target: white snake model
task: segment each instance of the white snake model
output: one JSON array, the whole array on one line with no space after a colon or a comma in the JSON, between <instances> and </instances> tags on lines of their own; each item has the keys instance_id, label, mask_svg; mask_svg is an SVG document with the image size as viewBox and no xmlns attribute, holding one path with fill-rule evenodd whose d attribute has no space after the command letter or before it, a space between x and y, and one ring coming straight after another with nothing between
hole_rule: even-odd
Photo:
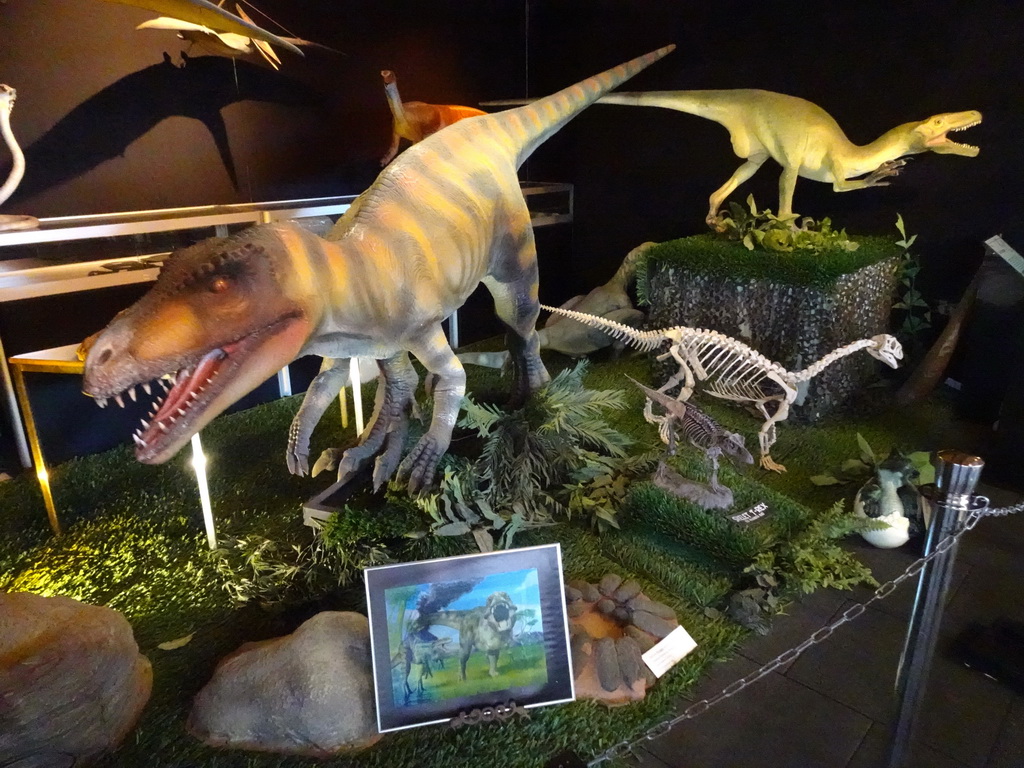
<instances>
[{"instance_id":1,"label":"white snake model","mask_svg":"<svg viewBox=\"0 0 1024 768\"><path fill-rule=\"evenodd\" d=\"M708 382L704 391L716 397L754 405L766 420L759 431L760 465L766 469L782 472L785 468L770 457L770 448L776 440L776 424L788 418L789 407L799 395L799 387L836 361L862 350L895 369L903 355L902 347L894 336L883 334L853 342L835 350L803 370L791 372L740 341L715 331L678 326L662 330L643 331L603 318L553 307L541 305L544 310L563 315L586 325L603 330L611 336L644 351L651 351L666 341L671 342L668 350L657 358L662 361L670 356L679 364L679 370L657 391L665 392L682 383L676 400L687 401L692 394L697 381ZM778 405L773 414L767 407L772 401ZM648 421L657 422L656 417L649 417Z\"/></svg>"},{"instance_id":2,"label":"white snake model","mask_svg":"<svg viewBox=\"0 0 1024 768\"><path fill-rule=\"evenodd\" d=\"M6 201L19 185L24 174L25 166L24 155L13 134L10 124L10 117L16 98L16 90L8 85L0 84L0 133L13 156L13 166L8 178L0 188L0 204ZM31 229L38 226L38 220L29 216L7 215L0 215L0 231L12 230Z\"/></svg>"}]
</instances>

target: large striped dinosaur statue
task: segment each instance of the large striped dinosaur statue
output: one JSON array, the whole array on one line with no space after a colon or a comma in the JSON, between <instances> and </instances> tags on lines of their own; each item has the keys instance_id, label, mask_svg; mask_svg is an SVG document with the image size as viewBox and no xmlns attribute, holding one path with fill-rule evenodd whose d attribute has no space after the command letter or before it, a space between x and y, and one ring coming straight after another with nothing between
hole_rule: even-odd
<instances>
[{"instance_id":1,"label":"large striped dinosaur statue","mask_svg":"<svg viewBox=\"0 0 1024 768\"><path fill-rule=\"evenodd\" d=\"M397 78L392 70L382 70L381 75L385 84L385 92L393 117L392 140L388 150L380 160L381 166L385 166L397 155L401 140L406 139L414 144L443 128L463 119L487 114L481 110L471 107L455 105L437 105L417 101L403 102L398 91Z\"/></svg>"},{"instance_id":2,"label":"large striped dinosaur statue","mask_svg":"<svg viewBox=\"0 0 1024 768\"><path fill-rule=\"evenodd\" d=\"M338 391L341 379L332 372L355 356L377 358L385 385L378 387L375 411L357 446L346 451L339 465L339 480L348 480L375 455L375 487L396 474L414 494L432 482L439 459L447 450L465 389L465 372L446 339L441 325L483 281L494 297L496 313L508 328L513 371L512 400L521 401L550 380L538 352L538 268L530 216L517 179L517 170L536 148L594 100L674 49L668 45L521 108L459 121L408 149L357 199L324 240L289 222L258 225L226 239L210 239L171 255L151 291L120 315L91 343L85 363L84 391L103 405L108 397L119 404L139 386L149 393L151 380L174 379L168 395L159 397L135 437L137 459L148 464L166 461L212 418L298 356L314 354L339 361L311 383L300 423L291 430L287 457L291 472L307 473L308 435ZM402 461L408 414L417 380L409 352L437 377L431 426Z\"/></svg>"}]
</instances>

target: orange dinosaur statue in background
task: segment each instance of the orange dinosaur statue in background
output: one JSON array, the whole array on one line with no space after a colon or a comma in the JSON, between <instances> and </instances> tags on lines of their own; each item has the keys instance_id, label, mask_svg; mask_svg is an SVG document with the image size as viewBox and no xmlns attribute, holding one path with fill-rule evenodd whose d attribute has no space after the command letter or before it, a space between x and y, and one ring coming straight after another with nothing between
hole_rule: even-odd
<instances>
[{"instance_id":1,"label":"orange dinosaur statue in background","mask_svg":"<svg viewBox=\"0 0 1024 768\"><path fill-rule=\"evenodd\" d=\"M443 128L463 119L486 114L477 108L454 105L436 105L416 101L402 102L398 92L397 79L391 70L383 70L381 74L384 80L386 94L393 116L393 131L392 140L389 150L381 159L381 166L385 166L397 155L401 139L405 138L411 142L416 143Z\"/></svg>"}]
</instances>

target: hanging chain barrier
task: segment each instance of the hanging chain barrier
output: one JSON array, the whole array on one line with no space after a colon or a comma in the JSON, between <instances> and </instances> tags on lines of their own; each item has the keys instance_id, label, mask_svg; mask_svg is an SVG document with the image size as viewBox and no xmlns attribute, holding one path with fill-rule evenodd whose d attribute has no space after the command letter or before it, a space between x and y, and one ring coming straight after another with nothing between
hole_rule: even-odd
<instances>
[{"instance_id":1,"label":"hanging chain barrier","mask_svg":"<svg viewBox=\"0 0 1024 768\"><path fill-rule=\"evenodd\" d=\"M1024 511L1024 502L1001 508L988 508L989 500L984 496L973 496L970 500L967 515L957 531L941 540L930 554L912 563L897 577L879 586L867 601L853 605L833 621L817 630L801 643L782 653L756 670L726 686L717 695L697 701L676 716L658 723L633 740L624 740L612 746L586 763L589 768L614 760L623 759L633 755L633 749L645 742L651 742L663 736L680 723L697 717L718 704L734 696L764 677L795 660L802 652L825 641L842 625L862 615L868 607L892 594L901 584L919 574L925 565L949 551L967 531L972 530L984 516L1006 516Z\"/></svg>"}]
</instances>

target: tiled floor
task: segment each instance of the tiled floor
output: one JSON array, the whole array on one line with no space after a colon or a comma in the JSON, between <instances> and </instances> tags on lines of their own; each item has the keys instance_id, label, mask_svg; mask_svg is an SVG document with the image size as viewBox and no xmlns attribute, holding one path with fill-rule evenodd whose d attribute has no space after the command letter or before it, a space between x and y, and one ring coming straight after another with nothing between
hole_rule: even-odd
<instances>
[{"instance_id":1,"label":"tiled floor","mask_svg":"<svg viewBox=\"0 0 1024 768\"><path fill-rule=\"evenodd\" d=\"M680 725L639 753L641 768L885 768L891 723L895 710L894 681L915 587L911 582L787 666L697 718ZM1024 622L1024 516L985 519L963 539L909 768L1024 768L1024 699L1007 688L951 658L953 639L974 620L986 623L1001 617ZM717 666L692 696L707 697L800 641L855 602L864 602L872 592L865 589L852 592L823 591L812 595L778 618L770 634L747 641L734 660ZM852 544L882 582L900 573L916 556L909 550L886 551ZM1016 500L991 492L997 504Z\"/></svg>"}]
</instances>

